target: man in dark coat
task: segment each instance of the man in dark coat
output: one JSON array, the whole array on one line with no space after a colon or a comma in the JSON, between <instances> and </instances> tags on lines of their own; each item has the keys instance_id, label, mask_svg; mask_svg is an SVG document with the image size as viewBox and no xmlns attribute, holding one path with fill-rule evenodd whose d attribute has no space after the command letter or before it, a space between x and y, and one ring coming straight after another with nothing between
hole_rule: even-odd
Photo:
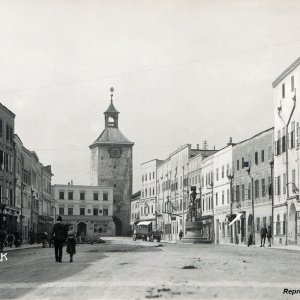
<instances>
[{"instance_id":1,"label":"man in dark coat","mask_svg":"<svg viewBox=\"0 0 300 300\"><path fill-rule=\"evenodd\" d=\"M260 236L261 234L261 246L259 247L263 247L265 246L265 242L267 233L267 230L265 226L264 225L261 229Z\"/></svg>"},{"instance_id":2,"label":"man in dark coat","mask_svg":"<svg viewBox=\"0 0 300 300\"><path fill-rule=\"evenodd\" d=\"M62 253L63 245L66 239L66 226L62 223L62 219L61 216L58 216L56 225L55 223L52 230L52 236L54 241L55 255L56 262L62 262Z\"/></svg>"}]
</instances>

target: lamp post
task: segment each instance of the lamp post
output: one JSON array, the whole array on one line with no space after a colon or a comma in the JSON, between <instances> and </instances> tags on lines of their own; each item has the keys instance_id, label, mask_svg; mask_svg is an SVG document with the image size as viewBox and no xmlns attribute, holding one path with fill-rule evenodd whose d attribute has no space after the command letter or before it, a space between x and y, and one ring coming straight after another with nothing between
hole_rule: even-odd
<instances>
[{"instance_id":1,"label":"lamp post","mask_svg":"<svg viewBox=\"0 0 300 300\"><path fill-rule=\"evenodd\" d=\"M272 208L271 215L271 226L272 234L274 231L274 187L273 189L274 185L273 181L274 179L273 180L274 167L274 159L270 160L269 162L271 170L271 201Z\"/></svg>"},{"instance_id":2,"label":"lamp post","mask_svg":"<svg viewBox=\"0 0 300 300\"><path fill-rule=\"evenodd\" d=\"M251 193L252 209L252 231L253 241L253 245L255 245L255 236L254 219L254 203L253 186L253 178L250 174L250 169L251 171L250 167L246 170L248 174L248 175L251 179Z\"/></svg>"},{"instance_id":3,"label":"lamp post","mask_svg":"<svg viewBox=\"0 0 300 300\"><path fill-rule=\"evenodd\" d=\"M228 173L227 177L230 182L230 215L234 214L233 213L233 199L232 186L234 178L234 174L230 174L230 176ZM230 242L233 243L233 229L231 225L230 232Z\"/></svg>"},{"instance_id":4,"label":"lamp post","mask_svg":"<svg viewBox=\"0 0 300 300\"><path fill-rule=\"evenodd\" d=\"M25 185L21 183L21 208L20 223L20 230L21 240L23 236L23 193L25 186Z\"/></svg>"}]
</instances>

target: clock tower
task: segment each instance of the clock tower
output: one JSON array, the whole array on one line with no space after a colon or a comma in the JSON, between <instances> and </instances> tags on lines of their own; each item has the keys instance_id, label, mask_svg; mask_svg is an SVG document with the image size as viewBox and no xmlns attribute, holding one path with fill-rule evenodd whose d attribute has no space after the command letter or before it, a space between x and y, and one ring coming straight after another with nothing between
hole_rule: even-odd
<instances>
[{"instance_id":1,"label":"clock tower","mask_svg":"<svg viewBox=\"0 0 300 300\"><path fill-rule=\"evenodd\" d=\"M134 144L125 137L118 127L118 123L119 113L113 105L113 88L111 88L111 98L109 107L104 113L105 127L101 134L89 148L91 149L91 158L90 171L91 185L106 187L113 187L113 219L115 226L116 235L126 235L129 229L130 215L130 200L132 193L132 171L132 149Z\"/></svg>"}]
</instances>

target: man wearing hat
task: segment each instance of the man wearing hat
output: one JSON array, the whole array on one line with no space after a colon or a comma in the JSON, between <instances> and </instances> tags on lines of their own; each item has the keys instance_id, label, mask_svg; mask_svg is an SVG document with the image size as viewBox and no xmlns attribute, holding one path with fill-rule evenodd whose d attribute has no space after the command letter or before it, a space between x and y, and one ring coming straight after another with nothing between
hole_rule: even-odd
<instances>
[{"instance_id":1,"label":"man wearing hat","mask_svg":"<svg viewBox=\"0 0 300 300\"><path fill-rule=\"evenodd\" d=\"M52 236L54 241L55 255L56 262L62 262L62 253L63 245L66 239L66 231L65 227L67 227L62 223L62 219L61 216L58 216L57 218L57 222L58 223L54 224L52 231Z\"/></svg>"}]
</instances>

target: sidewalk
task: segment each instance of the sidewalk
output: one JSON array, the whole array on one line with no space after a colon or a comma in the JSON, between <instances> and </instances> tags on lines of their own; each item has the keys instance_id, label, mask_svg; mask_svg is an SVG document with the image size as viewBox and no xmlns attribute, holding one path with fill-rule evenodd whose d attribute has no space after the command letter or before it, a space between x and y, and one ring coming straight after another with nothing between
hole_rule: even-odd
<instances>
[{"instance_id":1,"label":"sidewalk","mask_svg":"<svg viewBox=\"0 0 300 300\"><path fill-rule=\"evenodd\" d=\"M4 247L3 251L1 252L6 252L18 250L22 250L36 248L42 248L42 244L34 244L32 245L28 244L25 244L21 245L21 247L17 247L17 249L14 245L12 248L8 247Z\"/></svg>"}]
</instances>

